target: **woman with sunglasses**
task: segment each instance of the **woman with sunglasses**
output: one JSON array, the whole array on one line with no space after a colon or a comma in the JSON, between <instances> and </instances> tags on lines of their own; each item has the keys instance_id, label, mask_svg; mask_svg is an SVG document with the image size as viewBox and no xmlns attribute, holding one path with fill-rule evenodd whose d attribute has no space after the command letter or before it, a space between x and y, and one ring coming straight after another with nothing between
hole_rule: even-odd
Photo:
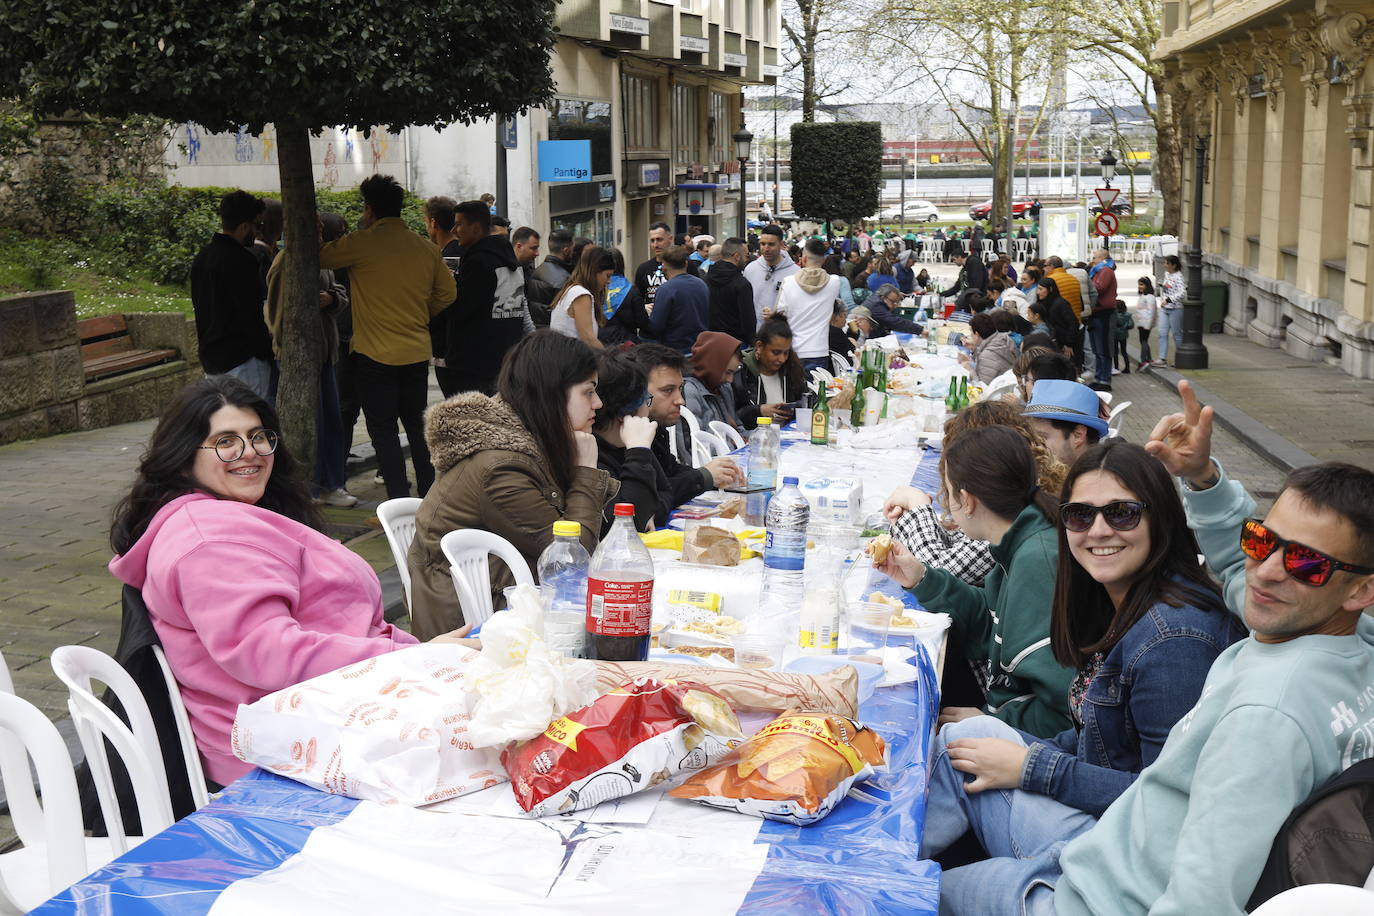
<instances>
[{"instance_id":1,"label":"woman with sunglasses","mask_svg":"<svg viewBox=\"0 0 1374 916\"><path fill-rule=\"evenodd\" d=\"M651 449L658 427L649 417L652 397L648 389L648 374L640 363L625 351L605 350L598 357L598 395L602 403L595 413L593 429L598 451L597 466L621 484L615 501L605 504L600 534L604 535L614 521L613 508L615 503L632 503L635 507L635 527L641 531L652 531L655 527L666 525L674 504L670 482Z\"/></svg>"},{"instance_id":2,"label":"woman with sunglasses","mask_svg":"<svg viewBox=\"0 0 1374 916\"><path fill-rule=\"evenodd\" d=\"M947 707L941 711L940 724L986 713L1038 736L1051 737L1069 726L1068 689L1073 673L1054 658L1049 647L1050 611L1058 548L1055 529L1058 519L1057 500L1038 486L1039 472L1031 447L1020 431L1000 425L966 432L943 450L940 464L944 493L942 503L968 537L989 542L994 565L978 588L944 570L927 567L898 541L878 569L912 592L924 608L952 615L952 636L961 642L966 658L978 668L985 696L983 708Z\"/></svg>"},{"instance_id":3,"label":"woman with sunglasses","mask_svg":"<svg viewBox=\"0 0 1374 916\"><path fill-rule=\"evenodd\" d=\"M223 786L252 769L231 753L230 731L238 705L336 668L416 643L415 638L384 621L379 580L367 562L325 534L294 457L278 433L278 417L270 404L237 379L212 375L183 389L162 414L131 490L115 509L110 541L117 554L108 567L117 578L140 592L183 697L208 779Z\"/></svg>"},{"instance_id":4,"label":"woman with sunglasses","mask_svg":"<svg viewBox=\"0 0 1374 916\"><path fill-rule=\"evenodd\" d=\"M942 911L977 913L1032 910L1037 894L1050 894L1059 875L1058 847L1087 829L1159 754L1172 728L1196 704L1214 659L1246 633L1224 606L1221 594L1197 559L1199 547L1187 526L1183 506L1167 470L1141 447L1115 438L1089 448L1072 467L1065 482L1050 641L1056 660L1077 671L1067 697L1074 725L1051 739L1039 740L989 717L970 718L943 729L936 739L923 851L937 855L972 825L991 859L944 872Z\"/></svg>"}]
</instances>

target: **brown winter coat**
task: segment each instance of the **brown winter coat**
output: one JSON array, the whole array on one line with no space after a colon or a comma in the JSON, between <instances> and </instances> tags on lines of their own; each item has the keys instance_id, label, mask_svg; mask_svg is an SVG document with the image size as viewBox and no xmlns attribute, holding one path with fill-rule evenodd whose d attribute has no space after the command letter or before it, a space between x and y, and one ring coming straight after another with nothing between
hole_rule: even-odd
<instances>
[{"instance_id":1,"label":"brown winter coat","mask_svg":"<svg viewBox=\"0 0 1374 916\"><path fill-rule=\"evenodd\" d=\"M578 466L574 471L571 488L566 492L557 484L537 444L513 410L499 399L469 391L432 406L425 416L425 434L437 478L417 511L415 536L407 556L411 582L412 633L423 641L454 629L464 622L440 539L450 531L469 528L488 530L510 541L524 557L533 575L540 553L552 540L551 524L562 519L581 523L583 543L591 553L597 546L604 504L617 492L618 484L603 470ZM514 583L504 563L494 560L490 568L494 606L500 607L501 589Z\"/></svg>"}]
</instances>

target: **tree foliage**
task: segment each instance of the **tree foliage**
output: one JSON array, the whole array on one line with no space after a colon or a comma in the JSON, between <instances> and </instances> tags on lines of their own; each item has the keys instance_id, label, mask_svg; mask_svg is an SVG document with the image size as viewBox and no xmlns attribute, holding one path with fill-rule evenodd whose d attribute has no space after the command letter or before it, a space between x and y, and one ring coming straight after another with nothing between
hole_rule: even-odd
<instances>
[{"instance_id":1,"label":"tree foliage","mask_svg":"<svg viewBox=\"0 0 1374 916\"><path fill-rule=\"evenodd\" d=\"M798 216L820 220L842 219L856 221L879 210L883 154L881 125L877 122L802 123L793 124L791 131L792 203Z\"/></svg>"},{"instance_id":2,"label":"tree foliage","mask_svg":"<svg viewBox=\"0 0 1374 916\"><path fill-rule=\"evenodd\" d=\"M307 468L313 466L315 411L321 362L316 205L309 145L310 132L334 125L366 131L381 124L394 129L509 116L549 101L554 90L548 55L555 40L553 0L508 5L449 0L383 5L365 0L157 0L110 0L96 8L78 0L8 0L0 25L0 97L19 97L41 113L73 110L116 117L145 114L177 121L194 121L214 131L244 127L256 133L268 122L275 124L285 232L282 374L279 401L286 435Z\"/></svg>"},{"instance_id":3,"label":"tree foliage","mask_svg":"<svg viewBox=\"0 0 1374 916\"><path fill-rule=\"evenodd\" d=\"M781 81L786 90L799 96L802 101L802 121L814 121L816 108L827 99L842 95L850 88L850 67L846 66L847 53L843 39L848 33L846 7L837 0L790 0L783 9L782 28L789 41L782 51L785 68Z\"/></svg>"}]
</instances>

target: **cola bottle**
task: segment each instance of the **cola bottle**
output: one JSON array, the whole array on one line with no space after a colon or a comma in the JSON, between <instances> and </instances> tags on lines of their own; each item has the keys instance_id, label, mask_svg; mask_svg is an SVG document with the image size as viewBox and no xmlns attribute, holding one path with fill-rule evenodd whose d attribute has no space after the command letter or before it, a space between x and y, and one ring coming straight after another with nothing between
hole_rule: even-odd
<instances>
[{"instance_id":1,"label":"cola bottle","mask_svg":"<svg viewBox=\"0 0 1374 916\"><path fill-rule=\"evenodd\" d=\"M585 654L587 658L611 661L642 661L647 658L650 640L654 570L652 557L635 530L633 504L617 503L614 508L614 522L593 555L588 573L585 627Z\"/></svg>"}]
</instances>

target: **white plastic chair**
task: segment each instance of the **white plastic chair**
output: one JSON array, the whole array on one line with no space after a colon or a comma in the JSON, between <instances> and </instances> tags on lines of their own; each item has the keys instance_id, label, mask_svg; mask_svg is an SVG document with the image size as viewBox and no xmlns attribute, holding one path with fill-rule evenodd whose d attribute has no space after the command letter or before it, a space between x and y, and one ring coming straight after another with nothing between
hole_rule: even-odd
<instances>
[{"instance_id":1,"label":"white plastic chair","mask_svg":"<svg viewBox=\"0 0 1374 916\"><path fill-rule=\"evenodd\" d=\"M706 458L701 464L705 463L713 458L729 454L730 449L726 443L713 433L702 430L699 430L693 434L694 446L694 456L704 451Z\"/></svg>"},{"instance_id":2,"label":"white plastic chair","mask_svg":"<svg viewBox=\"0 0 1374 916\"><path fill-rule=\"evenodd\" d=\"M69 690L68 707L89 766L113 849L121 855L143 838L127 838L106 750L106 740L121 757L130 779L144 836L153 835L175 822L160 746L147 703L133 679L113 658L89 646L63 646L55 649L50 660L54 671ZM122 706L130 724L126 725L96 696L91 681L100 681L112 690Z\"/></svg>"},{"instance_id":3,"label":"white plastic chair","mask_svg":"<svg viewBox=\"0 0 1374 916\"><path fill-rule=\"evenodd\" d=\"M852 364L848 358L843 354L837 351L831 350L830 357L834 375L838 375L853 368Z\"/></svg>"},{"instance_id":4,"label":"white plastic chair","mask_svg":"<svg viewBox=\"0 0 1374 916\"><path fill-rule=\"evenodd\" d=\"M696 433L702 431L702 426L698 417L688 407L683 406L680 411L682 419L686 421L688 425L688 439L692 438Z\"/></svg>"},{"instance_id":5,"label":"white plastic chair","mask_svg":"<svg viewBox=\"0 0 1374 916\"><path fill-rule=\"evenodd\" d=\"M407 562L408 551L415 534L416 527L415 518L422 500L414 497L388 499L377 507L377 516L390 546L402 582L407 608L411 603L411 584Z\"/></svg>"},{"instance_id":6,"label":"white plastic chair","mask_svg":"<svg viewBox=\"0 0 1374 916\"><path fill-rule=\"evenodd\" d=\"M193 802L197 810L208 803L208 793L200 756L182 697L177 683L160 645L154 645L152 649L163 675L179 738Z\"/></svg>"},{"instance_id":7,"label":"white plastic chair","mask_svg":"<svg viewBox=\"0 0 1374 916\"><path fill-rule=\"evenodd\" d=\"M712 420L709 424L710 431L728 446L728 452L745 447L745 440L739 432L728 424L718 420Z\"/></svg>"},{"instance_id":8,"label":"white plastic chair","mask_svg":"<svg viewBox=\"0 0 1374 916\"><path fill-rule=\"evenodd\" d=\"M445 534L440 541L440 547L448 562L465 623L475 625L483 623L493 615L493 608L491 592L489 555L494 554L509 567L517 584L535 585L533 576L523 556L509 541L493 533L477 529L462 529Z\"/></svg>"},{"instance_id":9,"label":"white plastic chair","mask_svg":"<svg viewBox=\"0 0 1374 916\"><path fill-rule=\"evenodd\" d=\"M84 838L78 792L71 760L58 730L39 709L5 689L0 691L0 774L14 827L23 847L0 856L0 914L25 913L115 857L108 838ZM7 670L3 676L4 686L10 686ZM33 780L33 771L37 771L37 792Z\"/></svg>"},{"instance_id":10,"label":"white plastic chair","mask_svg":"<svg viewBox=\"0 0 1374 916\"><path fill-rule=\"evenodd\" d=\"M1132 401L1124 401L1112 406L1108 419L1108 437L1114 437L1120 435L1120 427L1124 413L1131 405Z\"/></svg>"}]
</instances>

